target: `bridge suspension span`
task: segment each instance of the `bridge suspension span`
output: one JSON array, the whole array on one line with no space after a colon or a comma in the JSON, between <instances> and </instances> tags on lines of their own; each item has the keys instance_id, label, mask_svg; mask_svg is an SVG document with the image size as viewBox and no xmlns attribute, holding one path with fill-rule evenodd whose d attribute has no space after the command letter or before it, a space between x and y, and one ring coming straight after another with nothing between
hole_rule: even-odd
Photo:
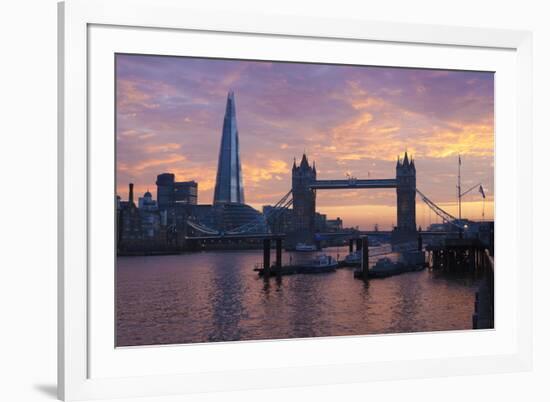
<instances>
[{"instance_id":1,"label":"bridge suspension span","mask_svg":"<svg viewBox=\"0 0 550 402\"><path fill-rule=\"evenodd\" d=\"M293 202L292 195L292 190L290 190L278 201L268 213L258 215L257 217L246 223L230 230L224 231L212 228L192 219L187 219L187 225L189 226L199 233L204 235L215 236L223 236L240 235L250 233L257 233L261 229L270 233L269 227L269 223L280 217L284 212L290 208Z\"/></svg>"},{"instance_id":2,"label":"bridge suspension span","mask_svg":"<svg viewBox=\"0 0 550 402\"><path fill-rule=\"evenodd\" d=\"M457 222L458 222L457 218L452 215L441 208L437 205L425 195L417 188L416 191L419 196L424 203L445 222L446 222L458 228L463 229Z\"/></svg>"},{"instance_id":3,"label":"bridge suspension span","mask_svg":"<svg viewBox=\"0 0 550 402\"><path fill-rule=\"evenodd\" d=\"M264 215L260 215L255 219L245 224L226 232L228 234L238 234L249 233L260 227L269 223L269 221L279 217L284 211L289 209L293 202L292 196L292 189L280 199L268 213Z\"/></svg>"}]
</instances>

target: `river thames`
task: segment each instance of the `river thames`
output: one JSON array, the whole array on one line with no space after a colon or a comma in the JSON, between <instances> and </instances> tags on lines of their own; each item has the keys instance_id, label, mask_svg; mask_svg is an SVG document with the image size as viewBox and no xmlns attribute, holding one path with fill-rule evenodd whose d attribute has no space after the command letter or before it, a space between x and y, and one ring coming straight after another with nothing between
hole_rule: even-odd
<instances>
[{"instance_id":1,"label":"river thames","mask_svg":"<svg viewBox=\"0 0 550 402\"><path fill-rule=\"evenodd\" d=\"M128 346L313 337L471 329L474 301L478 280L466 274L457 276L426 270L408 273L383 279L372 279L367 283L354 279L352 268L342 268L333 273L285 276L264 281L252 268L262 260L262 250L214 251L164 256L118 257L116 275L116 346ZM347 249L343 247L326 249L325 253L344 259ZM305 257L296 253L284 253L283 263Z\"/></svg>"}]
</instances>

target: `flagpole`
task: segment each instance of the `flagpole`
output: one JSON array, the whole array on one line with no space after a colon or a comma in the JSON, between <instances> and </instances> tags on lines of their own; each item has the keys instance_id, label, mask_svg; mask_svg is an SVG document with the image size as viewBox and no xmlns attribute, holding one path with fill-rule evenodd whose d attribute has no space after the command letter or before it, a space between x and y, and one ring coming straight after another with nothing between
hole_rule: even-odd
<instances>
[{"instance_id":1,"label":"flagpole","mask_svg":"<svg viewBox=\"0 0 550 402\"><path fill-rule=\"evenodd\" d=\"M460 225L462 220L461 217L461 195L462 197L461 190L461 158L459 153L458 160L458 193L459 221Z\"/></svg>"}]
</instances>

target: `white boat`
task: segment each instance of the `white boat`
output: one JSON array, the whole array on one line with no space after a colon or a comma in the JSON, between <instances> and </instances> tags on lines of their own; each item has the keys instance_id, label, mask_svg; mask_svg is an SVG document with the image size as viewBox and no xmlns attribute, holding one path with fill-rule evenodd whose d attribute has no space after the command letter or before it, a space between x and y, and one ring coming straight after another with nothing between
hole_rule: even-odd
<instances>
[{"instance_id":1,"label":"white boat","mask_svg":"<svg viewBox=\"0 0 550 402\"><path fill-rule=\"evenodd\" d=\"M356 265L361 264L362 260L362 251L356 251L349 254L345 257L345 263L349 265Z\"/></svg>"},{"instance_id":2,"label":"white boat","mask_svg":"<svg viewBox=\"0 0 550 402\"><path fill-rule=\"evenodd\" d=\"M338 263L332 256L324 254L320 254L314 259L308 262L301 264L300 268L302 273L310 273L325 272L332 271L336 269L338 265Z\"/></svg>"},{"instance_id":3,"label":"white boat","mask_svg":"<svg viewBox=\"0 0 550 402\"><path fill-rule=\"evenodd\" d=\"M308 252L315 251L317 250L315 246L314 245L310 245L303 243L298 243L296 246L295 251L299 251Z\"/></svg>"},{"instance_id":4,"label":"white boat","mask_svg":"<svg viewBox=\"0 0 550 402\"><path fill-rule=\"evenodd\" d=\"M404 268L403 264L398 262L394 262L388 258L385 257L378 260L373 267L369 269L369 276L376 277L385 277L395 275L403 272Z\"/></svg>"}]
</instances>

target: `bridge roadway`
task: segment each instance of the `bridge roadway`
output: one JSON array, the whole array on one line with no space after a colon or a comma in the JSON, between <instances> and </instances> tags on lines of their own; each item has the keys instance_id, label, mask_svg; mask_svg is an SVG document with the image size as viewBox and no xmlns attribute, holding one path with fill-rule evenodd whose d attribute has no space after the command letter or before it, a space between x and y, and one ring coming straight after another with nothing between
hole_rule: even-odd
<instances>
[{"instance_id":1,"label":"bridge roadway","mask_svg":"<svg viewBox=\"0 0 550 402\"><path fill-rule=\"evenodd\" d=\"M372 188L397 188L397 183L396 179L358 179L350 178L352 179L336 180L317 180L310 185L310 188L315 189L335 189Z\"/></svg>"},{"instance_id":2,"label":"bridge roadway","mask_svg":"<svg viewBox=\"0 0 550 402\"><path fill-rule=\"evenodd\" d=\"M334 232L318 233L314 234L317 236L328 237L344 237L346 236L359 237L367 235L370 236L387 236L391 235L392 231L366 231L352 232L348 232L342 231L344 232Z\"/></svg>"},{"instance_id":3,"label":"bridge roadway","mask_svg":"<svg viewBox=\"0 0 550 402\"><path fill-rule=\"evenodd\" d=\"M278 239L283 238L287 235L281 233L277 234L269 233L256 233L250 234L252 233L232 234L229 233L225 234L214 235L194 236L186 236L185 239L188 240L207 240L230 239Z\"/></svg>"},{"instance_id":4,"label":"bridge roadway","mask_svg":"<svg viewBox=\"0 0 550 402\"><path fill-rule=\"evenodd\" d=\"M207 240L230 239L277 239L286 237L286 234L282 233L256 233L252 234L248 233L236 234L231 234L230 234L195 236L186 236L185 240ZM339 237L350 236L356 238L367 235L368 236L387 236L391 235L392 231L361 231L359 232L339 232L319 233L315 234L324 237ZM422 236L427 235L458 235L458 232L436 231L422 231L417 233Z\"/></svg>"},{"instance_id":5,"label":"bridge roadway","mask_svg":"<svg viewBox=\"0 0 550 402\"><path fill-rule=\"evenodd\" d=\"M316 233L316 235L326 237L351 236L357 237L366 236L390 236L392 233L392 231L376 231L371 231L347 232L334 232L320 233ZM457 231L454 232L450 231L421 231L416 233L421 236L428 235L433 236L433 235L437 236L456 235L460 233Z\"/></svg>"}]
</instances>

